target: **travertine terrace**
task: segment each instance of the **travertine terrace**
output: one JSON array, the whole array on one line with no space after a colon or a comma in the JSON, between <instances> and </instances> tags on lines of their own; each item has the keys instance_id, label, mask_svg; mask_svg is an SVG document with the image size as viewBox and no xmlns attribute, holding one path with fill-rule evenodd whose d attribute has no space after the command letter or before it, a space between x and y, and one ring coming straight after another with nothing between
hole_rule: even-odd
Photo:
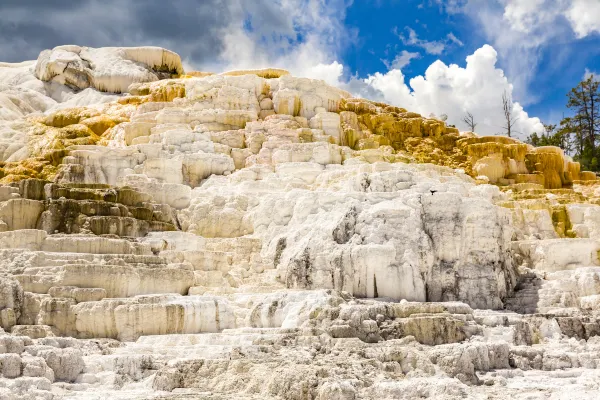
<instances>
[{"instance_id":1,"label":"travertine terrace","mask_svg":"<svg viewBox=\"0 0 600 400\"><path fill-rule=\"evenodd\" d=\"M507 137L481 137L398 107L356 98L321 81L295 77L280 69L236 71L216 74L183 70L178 54L159 48L90 48L63 46L42 52L37 60L0 66L0 399L415 399L597 399L600 392L600 241L600 184L558 148L536 148Z\"/></svg>"}]
</instances>

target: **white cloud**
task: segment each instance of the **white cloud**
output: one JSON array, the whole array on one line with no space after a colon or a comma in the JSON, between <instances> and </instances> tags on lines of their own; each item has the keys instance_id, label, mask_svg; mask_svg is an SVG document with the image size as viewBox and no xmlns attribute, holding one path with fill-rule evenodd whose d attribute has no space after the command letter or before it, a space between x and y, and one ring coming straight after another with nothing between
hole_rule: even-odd
<instances>
[{"instance_id":1,"label":"white cloud","mask_svg":"<svg viewBox=\"0 0 600 400\"><path fill-rule=\"evenodd\" d=\"M599 79L600 79L600 75L598 72L590 70L591 69L586 68L585 71L583 78L585 80L593 76Z\"/></svg>"},{"instance_id":2,"label":"white cloud","mask_svg":"<svg viewBox=\"0 0 600 400\"><path fill-rule=\"evenodd\" d=\"M468 0L434 0L438 5L440 7L440 11L444 11L453 14L463 12L463 9Z\"/></svg>"},{"instance_id":3,"label":"white cloud","mask_svg":"<svg viewBox=\"0 0 600 400\"><path fill-rule=\"evenodd\" d=\"M335 86L340 86L341 84L340 79L342 75L343 71L343 65L335 61L331 62L333 63L327 64L318 64L313 66L309 66L304 68L304 74L298 76L306 77L314 79L319 79L323 80L329 84Z\"/></svg>"},{"instance_id":4,"label":"white cloud","mask_svg":"<svg viewBox=\"0 0 600 400\"><path fill-rule=\"evenodd\" d=\"M464 46L464 43L457 37L452 32L447 34L445 38L441 40L429 41L419 38L415 30L407 26L405 29L408 33L408 36L397 32L397 28L394 28L394 32L400 39L404 45L423 48L428 54L436 55L440 55L451 45Z\"/></svg>"},{"instance_id":5,"label":"white cloud","mask_svg":"<svg viewBox=\"0 0 600 400\"><path fill-rule=\"evenodd\" d=\"M527 33L534 29L546 24L552 24L559 18L563 17L567 19L573 31L578 38L583 38L595 32L600 32L600 2L597 0L505 0L506 5L504 11L504 17L510 24L512 29Z\"/></svg>"},{"instance_id":6,"label":"white cloud","mask_svg":"<svg viewBox=\"0 0 600 400\"><path fill-rule=\"evenodd\" d=\"M466 111L472 112L479 124L477 129L479 134L490 135L502 133L504 122L502 108L502 92L512 93L513 87L506 78L502 70L496 67L497 53L492 46L485 45L467 58L467 63L464 68L454 64L448 66L439 60L430 65L423 76L418 76L410 80L409 85L405 82L405 78L401 71L394 69L384 74L376 73L363 80L366 86L377 91L386 102L426 115L433 113L437 115L448 114L448 122L464 130L468 128L461 121ZM520 132L516 135L522 139L529 134L543 130L542 122L537 118L530 118L519 103L515 101L513 109L514 116L518 118L514 130ZM368 89L354 86L354 92L361 94Z\"/></svg>"},{"instance_id":7,"label":"white cloud","mask_svg":"<svg viewBox=\"0 0 600 400\"><path fill-rule=\"evenodd\" d=\"M405 30L408 31L408 37L402 34L399 34L399 37L405 45L420 47L424 49L428 54L439 55L445 50L446 46L445 42L439 41L430 41L424 40L419 38L417 34L413 29L409 27L405 27Z\"/></svg>"},{"instance_id":8,"label":"white cloud","mask_svg":"<svg viewBox=\"0 0 600 400\"><path fill-rule=\"evenodd\" d=\"M416 111L418 107L416 101L410 89L405 83L403 73L397 69L393 69L384 74L378 72L364 79L364 83L379 92L381 99L388 102L388 103L402 107L412 111Z\"/></svg>"},{"instance_id":9,"label":"white cloud","mask_svg":"<svg viewBox=\"0 0 600 400\"><path fill-rule=\"evenodd\" d=\"M357 76L344 79L344 66L337 60L344 40L350 35L343 25L344 8L330 9L320 0L281 0L286 6L289 23L282 24L281 32L269 38L266 46L263 38L265 32L250 32L242 26L228 27L224 42L225 50L221 55L221 60L230 68L240 68L279 67L289 69L294 75L322 79L328 83L345 89L358 96L394 104L425 115L432 113L449 115L448 121L463 129L461 120L466 111L471 111L478 123L478 134L497 134L503 132L502 94L504 90L513 93L513 87L496 64L498 55L493 47L486 45L467 58L466 66L448 65L438 60L430 65L424 75L416 77L407 82L401 69L420 54L403 50L390 62L386 73L379 72L362 79ZM440 53L449 45L462 45L461 40L450 34L443 41L429 42L418 38L414 30L407 28L405 43L424 48L427 52ZM513 111L518 119L514 130L521 132L521 138L543 128L539 118L530 118L519 103L515 102Z\"/></svg>"},{"instance_id":10,"label":"white cloud","mask_svg":"<svg viewBox=\"0 0 600 400\"><path fill-rule=\"evenodd\" d=\"M280 0L276 2L238 2L233 14L238 17L232 19L232 23L224 29L224 47L216 62L203 67L217 71L239 69L274 67L288 69L293 75L321 79L331 84L338 84L343 68L337 61L339 53L352 38L354 33L344 26L345 11L349 4L346 0ZM249 18L254 22L250 31L241 23ZM271 20L276 20L278 24L274 26Z\"/></svg>"},{"instance_id":11,"label":"white cloud","mask_svg":"<svg viewBox=\"0 0 600 400\"><path fill-rule=\"evenodd\" d=\"M525 33L529 33L541 24L550 22L557 16L558 10L548 5L548 0L529 0L525 1L519 0L508 0L504 9L503 19L509 23L510 27L514 30Z\"/></svg>"},{"instance_id":12,"label":"white cloud","mask_svg":"<svg viewBox=\"0 0 600 400\"><path fill-rule=\"evenodd\" d=\"M401 53L397 54L393 61L391 63L386 60L382 60L388 69L398 69L402 70L405 67L410 64L411 60L420 58L421 57L420 53L416 52L411 52L404 50Z\"/></svg>"},{"instance_id":13,"label":"white cloud","mask_svg":"<svg viewBox=\"0 0 600 400\"><path fill-rule=\"evenodd\" d=\"M344 26L346 0L280 0L276 3L261 2L262 8L256 9L244 2L235 3L240 7L231 9L233 16L250 15L261 15L250 28L240 23L246 18L233 18L223 29L223 49L212 65L202 65L203 69L216 71L268 67L287 68L293 75L320 79L369 99L384 101L427 115L431 113L449 115L448 122L465 129L461 124L462 117L467 110L473 113L479 124L478 130L480 134L495 134L501 132L503 123L501 95L504 90L512 93L513 89L501 70L496 68L497 52L490 46L484 46L467 59L467 66L447 65L440 61L432 63L423 76L417 76L407 83L401 69L420 54L405 50L399 53L389 65L389 71L385 73L376 73L364 79L354 76L344 79L344 67L338 60L345 43L352 38L353 33ZM415 31L407 27L408 37L406 41L422 48L431 53L440 53L449 45L462 45L460 39L449 33L443 41L429 42L418 38ZM526 134L542 129L539 119L529 117L520 104L515 102L514 111L518 119L515 129ZM261 19L276 18L279 24L260 23Z\"/></svg>"},{"instance_id":14,"label":"white cloud","mask_svg":"<svg viewBox=\"0 0 600 400\"><path fill-rule=\"evenodd\" d=\"M464 43L456 37L453 33L449 33L447 36L447 39L451 42L456 44L461 47L464 46Z\"/></svg>"},{"instance_id":15,"label":"white cloud","mask_svg":"<svg viewBox=\"0 0 600 400\"><path fill-rule=\"evenodd\" d=\"M600 1L596 0L462 0L460 7L456 7L451 11L464 13L479 25L480 30L498 52L507 73L515 85L515 94L527 104L538 101L536 92L529 90L529 84L536 75L540 57L540 50L550 42L557 41L564 43L584 37L600 31ZM558 73L572 55L567 46L559 58L545 66L545 74ZM439 4L442 0L436 0Z\"/></svg>"},{"instance_id":16,"label":"white cloud","mask_svg":"<svg viewBox=\"0 0 600 400\"><path fill-rule=\"evenodd\" d=\"M572 0L571 5L567 10L565 14L578 38L583 38L595 32L600 34L600 1L596 0Z\"/></svg>"}]
</instances>

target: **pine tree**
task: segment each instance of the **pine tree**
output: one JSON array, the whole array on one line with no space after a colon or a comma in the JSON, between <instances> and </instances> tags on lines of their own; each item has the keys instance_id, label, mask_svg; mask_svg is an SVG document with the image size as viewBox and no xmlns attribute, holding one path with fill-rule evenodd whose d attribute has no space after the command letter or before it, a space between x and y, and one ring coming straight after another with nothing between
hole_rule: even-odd
<instances>
[{"instance_id":1,"label":"pine tree","mask_svg":"<svg viewBox=\"0 0 600 400\"><path fill-rule=\"evenodd\" d=\"M568 100L567 105L574 113L573 117L566 118L561 121L561 125L565 131L570 131L574 137L576 154L575 157L586 169L597 170L599 166L600 152L598 145L600 138L600 82L592 75L581 82L567 94Z\"/></svg>"},{"instance_id":2,"label":"pine tree","mask_svg":"<svg viewBox=\"0 0 600 400\"><path fill-rule=\"evenodd\" d=\"M549 124L544 124L544 132L539 134L535 132L526 139L526 142L536 147L547 146L555 146L563 149L566 153L570 153L572 150L572 132L569 126L562 125L559 127Z\"/></svg>"}]
</instances>

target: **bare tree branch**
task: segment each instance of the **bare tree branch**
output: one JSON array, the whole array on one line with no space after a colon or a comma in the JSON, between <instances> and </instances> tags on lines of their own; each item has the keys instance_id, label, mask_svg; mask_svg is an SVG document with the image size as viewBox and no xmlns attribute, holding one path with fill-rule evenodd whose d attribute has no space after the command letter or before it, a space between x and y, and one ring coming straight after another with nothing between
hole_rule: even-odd
<instances>
[{"instance_id":1,"label":"bare tree branch","mask_svg":"<svg viewBox=\"0 0 600 400\"><path fill-rule=\"evenodd\" d=\"M508 136L512 137L512 129L519 117L513 117L513 105L512 96L505 90L502 96L504 116L505 116L505 124L504 128Z\"/></svg>"},{"instance_id":2,"label":"bare tree branch","mask_svg":"<svg viewBox=\"0 0 600 400\"><path fill-rule=\"evenodd\" d=\"M471 132L475 132L475 129L477 125L477 123L475 123L474 117L468 110L465 116L464 116L462 120L471 130Z\"/></svg>"}]
</instances>

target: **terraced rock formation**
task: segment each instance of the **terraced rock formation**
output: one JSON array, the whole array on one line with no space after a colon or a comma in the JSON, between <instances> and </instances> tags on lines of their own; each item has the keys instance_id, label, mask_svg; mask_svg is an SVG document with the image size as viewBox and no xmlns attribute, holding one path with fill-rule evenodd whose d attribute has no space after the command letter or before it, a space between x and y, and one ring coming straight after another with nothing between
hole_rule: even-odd
<instances>
[{"instance_id":1,"label":"terraced rock formation","mask_svg":"<svg viewBox=\"0 0 600 400\"><path fill-rule=\"evenodd\" d=\"M595 174L583 171L557 148L535 148L506 137L480 137L400 108L360 99L320 81L294 77L279 69L218 73L184 72L177 54L159 48L87 48L64 46L43 52L37 61L0 66L0 399L415 399L496 399L597 398L600 390L600 241L600 189Z\"/></svg>"}]
</instances>

